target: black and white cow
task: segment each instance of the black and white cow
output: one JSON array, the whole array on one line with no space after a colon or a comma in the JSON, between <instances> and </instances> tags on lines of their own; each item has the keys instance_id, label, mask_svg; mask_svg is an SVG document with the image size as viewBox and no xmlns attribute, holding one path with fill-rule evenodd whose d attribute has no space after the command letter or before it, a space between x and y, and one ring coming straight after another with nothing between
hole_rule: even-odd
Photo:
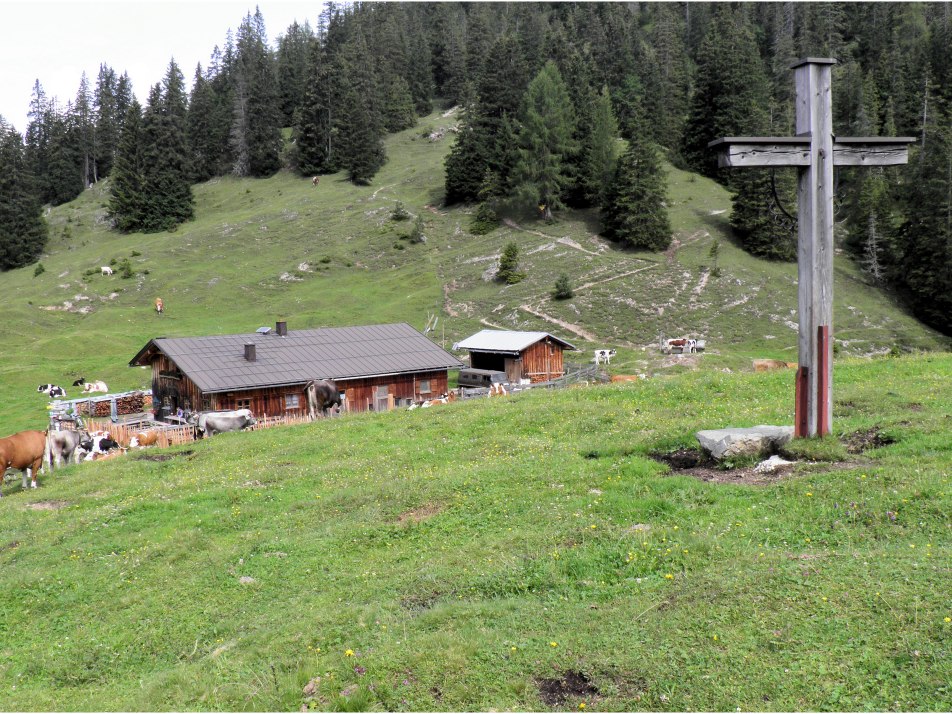
<instances>
[{"instance_id":1,"label":"black and white cow","mask_svg":"<svg viewBox=\"0 0 952 714\"><path fill-rule=\"evenodd\" d=\"M610 364L610 359L616 355L616 349L599 349L595 351L595 356L594 361L596 365L603 363Z\"/></svg>"},{"instance_id":2,"label":"black and white cow","mask_svg":"<svg viewBox=\"0 0 952 714\"><path fill-rule=\"evenodd\" d=\"M81 440L78 446L86 452L85 460L91 460L96 455L104 455L109 451L120 447L119 443L112 439L108 434L104 436L93 436L86 440Z\"/></svg>"},{"instance_id":3,"label":"black and white cow","mask_svg":"<svg viewBox=\"0 0 952 714\"><path fill-rule=\"evenodd\" d=\"M194 425L207 437L219 433L240 431L257 423L250 409L240 409L240 410L216 412L203 412L192 414L188 422Z\"/></svg>"},{"instance_id":4,"label":"black and white cow","mask_svg":"<svg viewBox=\"0 0 952 714\"><path fill-rule=\"evenodd\" d=\"M72 386L76 387L77 386L83 386L85 383L85 377L81 377L79 378L73 382Z\"/></svg>"},{"instance_id":5,"label":"black and white cow","mask_svg":"<svg viewBox=\"0 0 952 714\"><path fill-rule=\"evenodd\" d=\"M38 385L37 392L46 392L50 398L66 397L66 393L64 389L56 385L50 384L43 385Z\"/></svg>"}]
</instances>

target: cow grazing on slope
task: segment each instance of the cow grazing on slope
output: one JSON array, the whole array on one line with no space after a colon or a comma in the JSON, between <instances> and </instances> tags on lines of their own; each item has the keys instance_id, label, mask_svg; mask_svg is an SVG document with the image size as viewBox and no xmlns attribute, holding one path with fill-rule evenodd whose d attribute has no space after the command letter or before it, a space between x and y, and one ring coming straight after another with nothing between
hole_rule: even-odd
<instances>
[{"instance_id":1,"label":"cow grazing on slope","mask_svg":"<svg viewBox=\"0 0 952 714\"><path fill-rule=\"evenodd\" d=\"M164 310L164 304L162 298L157 298L155 302L155 309L157 313L161 314Z\"/></svg>"},{"instance_id":2,"label":"cow grazing on slope","mask_svg":"<svg viewBox=\"0 0 952 714\"><path fill-rule=\"evenodd\" d=\"M22 432L0 439L0 481L2 481L2 475L9 468L21 470L23 475L23 489L27 488L28 480L33 488L37 488L37 472L42 468L46 445L47 432L31 430Z\"/></svg>"},{"instance_id":3,"label":"cow grazing on slope","mask_svg":"<svg viewBox=\"0 0 952 714\"><path fill-rule=\"evenodd\" d=\"M218 433L239 431L255 424L256 422L250 409L240 409L240 410L216 412L203 412L193 413L189 418L189 423L195 426L206 438Z\"/></svg>"},{"instance_id":4,"label":"cow grazing on slope","mask_svg":"<svg viewBox=\"0 0 952 714\"><path fill-rule=\"evenodd\" d=\"M101 266L101 274L105 276L113 275L113 271L111 267L107 266Z\"/></svg>"},{"instance_id":5,"label":"cow grazing on slope","mask_svg":"<svg viewBox=\"0 0 952 714\"><path fill-rule=\"evenodd\" d=\"M596 365L603 363L610 364L610 359L616 355L616 349L596 349L595 354L594 361Z\"/></svg>"},{"instance_id":6,"label":"cow grazing on slope","mask_svg":"<svg viewBox=\"0 0 952 714\"><path fill-rule=\"evenodd\" d=\"M83 432L66 430L68 431L52 431L48 432L44 457L44 463L48 465L50 471L66 463L78 463L80 458L81 442L89 439L89 435Z\"/></svg>"},{"instance_id":7,"label":"cow grazing on slope","mask_svg":"<svg viewBox=\"0 0 952 714\"><path fill-rule=\"evenodd\" d=\"M313 380L306 385L305 390L307 398L309 416L313 419L319 414L326 417L330 408L336 406L339 413L342 407L342 402L340 394L335 382L331 380Z\"/></svg>"}]
</instances>

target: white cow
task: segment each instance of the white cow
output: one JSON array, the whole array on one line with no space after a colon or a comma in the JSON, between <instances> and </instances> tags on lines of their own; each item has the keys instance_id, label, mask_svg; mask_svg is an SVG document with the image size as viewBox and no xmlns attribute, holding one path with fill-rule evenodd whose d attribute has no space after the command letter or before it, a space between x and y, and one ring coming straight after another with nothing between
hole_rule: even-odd
<instances>
[{"instance_id":1,"label":"white cow","mask_svg":"<svg viewBox=\"0 0 952 714\"><path fill-rule=\"evenodd\" d=\"M108 389L107 385L101 381L95 381L93 382L86 382L84 386L83 393L100 392L107 393Z\"/></svg>"},{"instance_id":2,"label":"white cow","mask_svg":"<svg viewBox=\"0 0 952 714\"><path fill-rule=\"evenodd\" d=\"M107 266L101 266L101 272L103 276L113 275L113 271L111 267Z\"/></svg>"},{"instance_id":3,"label":"white cow","mask_svg":"<svg viewBox=\"0 0 952 714\"><path fill-rule=\"evenodd\" d=\"M611 357L616 355L616 349L599 349L595 351L595 356L594 361L596 365L603 363L610 364Z\"/></svg>"}]
</instances>

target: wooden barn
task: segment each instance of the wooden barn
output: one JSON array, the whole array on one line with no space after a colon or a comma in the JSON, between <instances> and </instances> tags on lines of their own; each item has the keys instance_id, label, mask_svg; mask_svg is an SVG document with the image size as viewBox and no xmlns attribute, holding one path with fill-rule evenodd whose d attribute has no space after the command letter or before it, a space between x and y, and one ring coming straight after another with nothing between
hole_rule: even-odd
<instances>
[{"instance_id":1,"label":"wooden barn","mask_svg":"<svg viewBox=\"0 0 952 714\"><path fill-rule=\"evenodd\" d=\"M274 331L264 326L254 333L186 338L152 338L130 362L130 366L151 366L154 410L158 419L179 412L250 408L256 416L301 415L308 413L304 386L313 379L333 379L344 398L344 408L350 411L385 410L442 395L448 388L448 371L464 365L407 323L288 331L286 322L278 322Z\"/></svg>"},{"instance_id":2,"label":"wooden barn","mask_svg":"<svg viewBox=\"0 0 952 714\"><path fill-rule=\"evenodd\" d=\"M510 382L517 383L526 378L532 383L544 382L564 375L563 350L577 350L573 345L546 332L531 332L492 330L483 330L454 345L454 349L465 349L469 351L472 368L505 371Z\"/></svg>"}]
</instances>

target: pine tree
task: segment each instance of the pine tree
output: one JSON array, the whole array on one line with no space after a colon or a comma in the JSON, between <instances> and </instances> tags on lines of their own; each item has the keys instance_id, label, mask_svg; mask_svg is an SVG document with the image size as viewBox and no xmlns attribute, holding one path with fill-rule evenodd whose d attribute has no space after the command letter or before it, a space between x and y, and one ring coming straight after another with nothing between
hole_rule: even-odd
<instances>
[{"instance_id":1,"label":"pine tree","mask_svg":"<svg viewBox=\"0 0 952 714\"><path fill-rule=\"evenodd\" d=\"M519 266L519 249L516 243L512 241L506 244L500 259L499 267L497 273L497 279L507 284L516 284L526 277L525 273L520 271Z\"/></svg>"},{"instance_id":2,"label":"pine tree","mask_svg":"<svg viewBox=\"0 0 952 714\"><path fill-rule=\"evenodd\" d=\"M281 167L280 153L282 146L281 130L282 118L274 58L268 47L263 17L257 8L254 16L247 14L238 30L233 80L234 92L234 109L231 133L231 143L234 155L234 173L239 176L270 176Z\"/></svg>"},{"instance_id":3,"label":"pine tree","mask_svg":"<svg viewBox=\"0 0 952 714\"><path fill-rule=\"evenodd\" d=\"M581 184L584 190L585 195L592 205L601 207L605 204L608 188L612 181L617 161L616 143L618 138L618 125L612 110L611 99L607 86L603 87L596 100L590 126L591 130L586 139L583 149Z\"/></svg>"},{"instance_id":4,"label":"pine tree","mask_svg":"<svg viewBox=\"0 0 952 714\"><path fill-rule=\"evenodd\" d=\"M560 73L554 62L549 61L529 84L521 117L521 129L518 134L518 157L514 173L515 189L521 198L533 205L541 206L544 220L552 220L552 210L564 207L563 193L571 181L566 171L568 165L567 160L576 149L574 140L575 118L573 106Z\"/></svg>"},{"instance_id":5,"label":"pine tree","mask_svg":"<svg viewBox=\"0 0 952 714\"><path fill-rule=\"evenodd\" d=\"M307 69L311 43L317 41L309 25L306 21L303 25L293 22L283 36L279 36L276 57L276 71L282 121L282 126L292 126L295 112L304 105L308 80Z\"/></svg>"},{"instance_id":6,"label":"pine tree","mask_svg":"<svg viewBox=\"0 0 952 714\"><path fill-rule=\"evenodd\" d=\"M777 206L774 196L774 186L780 199L791 193L792 175L781 170L771 175L771 169L745 169L737 172L738 176L734 180L735 194L732 199L731 226L745 250L755 256L771 260L792 261L797 257L797 236L795 219L785 217Z\"/></svg>"},{"instance_id":7,"label":"pine tree","mask_svg":"<svg viewBox=\"0 0 952 714\"><path fill-rule=\"evenodd\" d=\"M764 67L752 31L740 13L727 4L718 4L708 32L700 49L695 93L692 100L682 142L682 155L692 169L710 177L717 177L723 181L733 181L732 176L744 172L719 173L715 153L708 148L708 142L723 136L761 135L768 128L767 107L767 85Z\"/></svg>"},{"instance_id":8,"label":"pine tree","mask_svg":"<svg viewBox=\"0 0 952 714\"><path fill-rule=\"evenodd\" d=\"M97 180L95 165L95 127L93 113L93 98L86 73L83 71L73 110L73 122L77 144L77 150L81 158L82 174L82 181L84 188Z\"/></svg>"},{"instance_id":9,"label":"pine tree","mask_svg":"<svg viewBox=\"0 0 952 714\"><path fill-rule=\"evenodd\" d=\"M94 148L94 164L96 179L103 178L109 175L115 158L121 117L118 114L117 93L118 79L114 70L105 65L100 65L94 96L93 104L95 119Z\"/></svg>"},{"instance_id":10,"label":"pine tree","mask_svg":"<svg viewBox=\"0 0 952 714\"><path fill-rule=\"evenodd\" d=\"M380 93L378 79L371 63L367 61L368 51L363 35L358 31L342 50L335 67L339 79L347 78L334 127L337 131L340 166L347 171L349 180L356 184L368 184L386 160L382 139L384 132Z\"/></svg>"},{"instance_id":11,"label":"pine tree","mask_svg":"<svg viewBox=\"0 0 952 714\"><path fill-rule=\"evenodd\" d=\"M484 135L485 129L474 108L465 112L459 126L455 142L445 160L445 192L444 203L449 204L477 200L488 167L487 147L490 139Z\"/></svg>"},{"instance_id":12,"label":"pine tree","mask_svg":"<svg viewBox=\"0 0 952 714\"><path fill-rule=\"evenodd\" d=\"M928 148L911 150L910 162L905 172L908 178L900 186L903 202L901 221L895 232L895 244L899 247L900 257L888 270L889 278L906 292L916 316L946 334L952 334L952 127L952 113L937 108L925 129Z\"/></svg>"},{"instance_id":13,"label":"pine tree","mask_svg":"<svg viewBox=\"0 0 952 714\"><path fill-rule=\"evenodd\" d=\"M0 116L0 270L8 270L31 264L39 258L48 238L48 228L42 217L42 209L33 188L33 181L26 162L23 140L19 133Z\"/></svg>"},{"instance_id":14,"label":"pine tree","mask_svg":"<svg viewBox=\"0 0 952 714\"><path fill-rule=\"evenodd\" d=\"M656 251L664 250L670 245L672 233L666 207L666 182L658 152L644 132L636 129L627 149L620 159L607 195L607 200L602 212L602 220L607 237L628 247ZM636 127L642 125L642 120L636 119Z\"/></svg>"},{"instance_id":15,"label":"pine tree","mask_svg":"<svg viewBox=\"0 0 952 714\"><path fill-rule=\"evenodd\" d=\"M139 230L145 214L144 197L145 176L142 132L141 128L142 110L137 101L133 98L124 118L122 129L120 133L116 159L111 177L110 188L109 214L115 227L122 232L129 232Z\"/></svg>"},{"instance_id":16,"label":"pine tree","mask_svg":"<svg viewBox=\"0 0 952 714\"><path fill-rule=\"evenodd\" d=\"M574 295L570 278L567 273L562 272L558 277L554 285L552 296L554 300L560 300L571 299Z\"/></svg>"}]
</instances>

